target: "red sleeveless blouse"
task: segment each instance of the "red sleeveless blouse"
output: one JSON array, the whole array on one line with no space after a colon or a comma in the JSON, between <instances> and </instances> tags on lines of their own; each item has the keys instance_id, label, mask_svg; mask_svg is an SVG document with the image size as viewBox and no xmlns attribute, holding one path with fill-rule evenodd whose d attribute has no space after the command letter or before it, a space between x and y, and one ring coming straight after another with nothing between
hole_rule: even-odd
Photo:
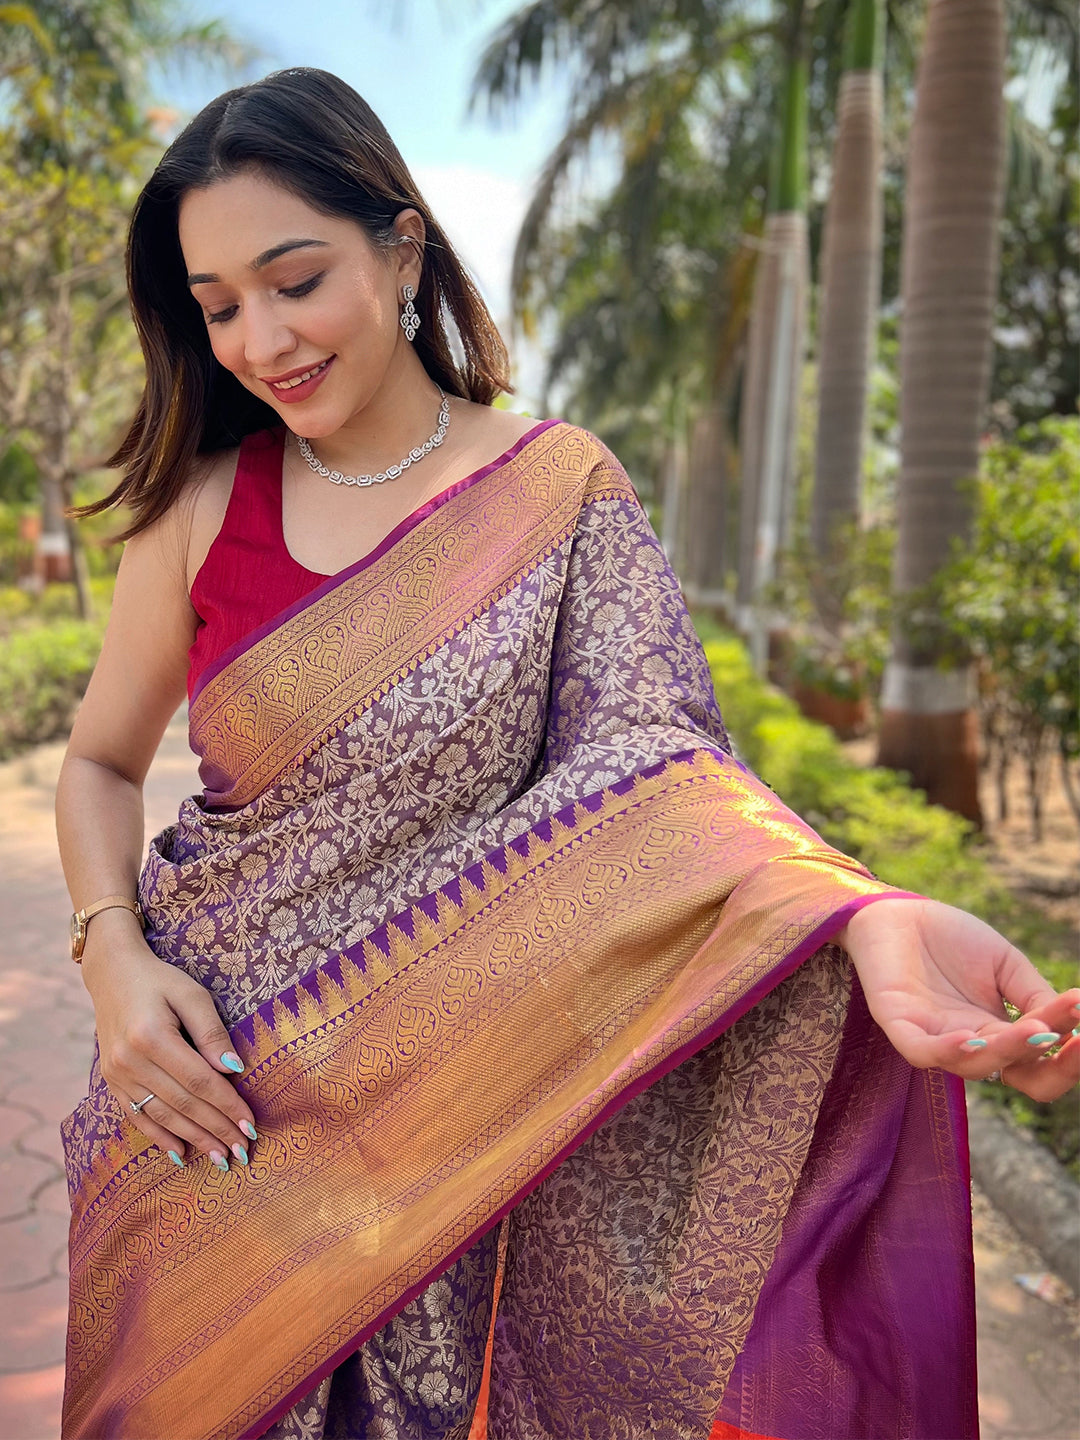
<instances>
[{"instance_id":1,"label":"red sleeveless blouse","mask_svg":"<svg viewBox=\"0 0 1080 1440\"><path fill-rule=\"evenodd\" d=\"M330 589L349 570L373 562L410 529L451 497L479 481L514 457L539 433L561 422L555 418L538 422L501 455L421 504L366 556L332 576L308 570L293 558L285 544L282 515L282 463L286 431L284 425L249 435L241 443L235 476L224 520L191 587L191 600L200 622L189 653L188 696L193 699L203 677L227 665L255 639L260 628L268 634L278 617L323 585Z\"/></svg>"},{"instance_id":2,"label":"red sleeveless blouse","mask_svg":"<svg viewBox=\"0 0 1080 1440\"><path fill-rule=\"evenodd\" d=\"M189 652L188 691L190 700L200 675L231 648L289 606L302 599L329 577L301 566L288 551L284 540L282 516L282 465L285 431L281 426L246 436L241 444L234 481L224 520L191 587L191 601L201 623Z\"/></svg>"}]
</instances>

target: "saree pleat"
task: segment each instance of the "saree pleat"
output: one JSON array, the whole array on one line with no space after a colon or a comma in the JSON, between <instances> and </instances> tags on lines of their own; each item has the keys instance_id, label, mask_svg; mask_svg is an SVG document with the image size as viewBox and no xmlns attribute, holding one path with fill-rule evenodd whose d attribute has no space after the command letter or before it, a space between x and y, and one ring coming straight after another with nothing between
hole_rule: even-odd
<instances>
[{"instance_id":1,"label":"saree pleat","mask_svg":"<svg viewBox=\"0 0 1080 1440\"><path fill-rule=\"evenodd\" d=\"M826 845L733 756L680 590L623 472L593 436L560 423L539 430L507 460L454 487L392 543L330 580L199 677L190 716L205 789L153 845L139 888L155 953L196 977L214 995L246 1070L237 1081L260 1130L248 1167L222 1174L203 1161L178 1171L130 1126L94 1067L89 1094L63 1127L73 1204L66 1436L169 1440L370 1436L386 1440L465 1440L478 1387L491 1300L494 1225L509 1214L510 1245L495 1331L489 1421L491 1440L707 1435L717 1412L731 1425L765 1412L740 1358L757 1342L759 1301L828 1180L814 1176L824 1106L866 1039L852 1029L848 961L827 942L859 907L893 891ZM883 1158L855 1209L868 1226L879 1210L910 1229L918 1217L908 1202L889 1208L896 1184L942 1203L962 1229L961 1128L941 1086L902 1124L847 1086L836 1123ZM885 1372L830 1432L823 1413L776 1433L784 1440L854 1440L865 1433L930 1438L887 1346L832 1345L836 1316L806 1309L806 1343ZM944 1242L931 1257L947 1271L949 1302L932 1334L940 1371L965 1364L971 1295ZM864 1310L889 1292L903 1231L876 1249ZM737 1382L741 1419L722 1409Z\"/></svg>"}]
</instances>

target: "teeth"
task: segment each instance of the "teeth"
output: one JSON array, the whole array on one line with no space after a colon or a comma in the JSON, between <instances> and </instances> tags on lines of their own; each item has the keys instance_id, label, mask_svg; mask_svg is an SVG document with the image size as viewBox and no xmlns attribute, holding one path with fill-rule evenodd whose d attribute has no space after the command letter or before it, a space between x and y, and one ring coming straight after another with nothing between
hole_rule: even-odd
<instances>
[{"instance_id":1,"label":"teeth","mask_svg":"<svg viewBox=\"0 0 1080 1440\"><path fill-rule=\"evenodd\" d=\"M281 382L272 382L272 388L281 389L293 388L305 382L326 368L329 361L324 361L312 369L300 375Z\"/></svg>"}]
</instances>

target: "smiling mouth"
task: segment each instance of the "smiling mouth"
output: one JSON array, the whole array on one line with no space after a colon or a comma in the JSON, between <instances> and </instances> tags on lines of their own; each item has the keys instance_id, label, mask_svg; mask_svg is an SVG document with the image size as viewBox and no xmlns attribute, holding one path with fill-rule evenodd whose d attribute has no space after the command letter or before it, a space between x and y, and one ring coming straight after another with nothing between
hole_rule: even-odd
<instances>
[{"instance_id":1,"label":"smiling mouth","mask_svg":"<svg viewBox=\"0 0 1080 1440\"><path fill-rule=\"evenodd\" d=\"M289 390L297 387L323 372L331 362L333 356L307 371L283 381L278 382L266 381L272 390Z\"/></svg>"}]
</instances>

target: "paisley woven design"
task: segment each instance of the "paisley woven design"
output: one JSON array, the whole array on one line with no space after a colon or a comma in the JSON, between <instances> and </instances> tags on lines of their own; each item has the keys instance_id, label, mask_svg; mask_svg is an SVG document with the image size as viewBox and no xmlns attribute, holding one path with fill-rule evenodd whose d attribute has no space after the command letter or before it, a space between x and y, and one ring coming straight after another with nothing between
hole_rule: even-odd
<instances>
[{"instance_id":1,"label":"paisley woven design","mask_svg":"<svg viewBox=\"0 0 1080 1440\"><path fill-rule=\"evenodd\" d=\"M513 1213L508 1266L499 1307L488 1440L568 1435L584 1440L679 1440L706 1437L752 1319L813 1134L821 1098L835 1062L847 1008L849 981L846 956L830 946L809 960L713 1043L640 1094L593 1136Z\"/></svg>"}]
</instances>

